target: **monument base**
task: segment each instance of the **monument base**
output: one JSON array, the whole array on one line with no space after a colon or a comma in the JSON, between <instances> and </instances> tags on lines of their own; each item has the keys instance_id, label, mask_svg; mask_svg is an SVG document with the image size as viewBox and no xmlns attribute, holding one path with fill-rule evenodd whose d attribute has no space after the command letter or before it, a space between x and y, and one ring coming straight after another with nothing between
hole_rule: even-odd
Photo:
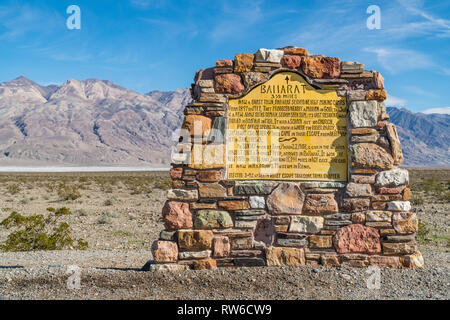
<instances>
[{"instance_id":1,"label":"monument base","mask_svg":"<svg viewBox=\"0 0 450 320\"><path fill-rule=\"evenodd\" d=\"M185 107L184 133L174 148L171 176L172 186L162 212L165 228L152 248L155 265L149 266L149 270L210 269L220 267L263 266L293 266L312 265L365 267L371 265L394 268L423 268L423 260L415 240L418 229L416 213L410 212L410 195L408 171L397 167L404 160L395 126L389 122L383 101L386 97L383 78L378 72L364 70L364 65L354 62L340 62L338 58L310 55L303 48L287 47L273 50L261 49L255 54L237 54L234 60L217 60L216 67L198 71L192 88L193 102Z\"/></svg>"}]
</instances>

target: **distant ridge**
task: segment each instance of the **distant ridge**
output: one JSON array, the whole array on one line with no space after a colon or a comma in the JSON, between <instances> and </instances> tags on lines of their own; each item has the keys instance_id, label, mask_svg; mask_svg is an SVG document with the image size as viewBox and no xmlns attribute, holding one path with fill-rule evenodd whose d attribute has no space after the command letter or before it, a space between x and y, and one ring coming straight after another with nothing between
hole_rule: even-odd
<instances>
[{"instance_id":1,"label":"distant ridge","mask_svg":"<svg viewBox=\"0 0 450 320\"><path fill-rule=\"evenodd\" d=\"M183 109L191 99L189 89L178 89L174 91L152 91L146 94L140 94L107 80L89 79L82 81L71 79L60 85L42 86L22 76L11 81L0 83L0 165L23 165L128 166L168 166L170 161L171 134L179 127L183 117ZM450 166L450 114L431 114L415 113L403 108L386 108L393 122L397 126L405 158L403 165L414 166Z\"/></svg>"},{"instance_id":2,"label":"distant ridge","mask_svg":"<svg viewBox=\"0 0 450 320\"><path fill-rule=\"evenodd\" d=\"M390 116L390 121L394 123L397 127L405 158L403 165L416 166L450 166L450 115L446 114L434 114L415 113L403 108L388 107L387 111Z\"/></svg>"},{"instance_id":3,"label":"distant ridge","mask_svg":"<svg viewBox=\"0 0 450 320\"><path fill-rule=\"evenodd\" d=\"M170 161L171 134L182 122L182 108L191 100L189 90L181 89L171 92L154 91L147 94L140 94L106 80L90 79L82 81L71 79L60 85L42 86L24 77L19 77L11 81L0 83L0 165L39 165L52 164L93 166L94 165L160 166L161 164L168 165Z\"/></svg>"}]
</instances>

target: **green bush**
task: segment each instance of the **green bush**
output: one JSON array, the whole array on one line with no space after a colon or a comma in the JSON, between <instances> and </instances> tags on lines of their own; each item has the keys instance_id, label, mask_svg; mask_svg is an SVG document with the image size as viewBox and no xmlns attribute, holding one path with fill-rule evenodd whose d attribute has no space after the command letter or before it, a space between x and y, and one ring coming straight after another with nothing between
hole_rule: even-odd
<instances>
[{"instance_id":1,"label":"green bush","mask_svg":"<svg viewBox=\"0 0 450 320\"><path fill-rule=\"evenodd\" d=\"M77 186L68 186L64 184L63 184L61 185L60 185L57 192L59 196L60 196L62 200L75 200L81 197L81 195L79 191Z\"/></svg>"},{"instance_id":2,"label":"green bush","mask_svg":"<svg viewBox=\"0 0 450 320\"><path fill-rule=\"evenodd\" d=\"M417 193L413 193L412 197L411 198L411 203L414 205L423 205L425 201L424 200L423 196L421 194Z\"/></svg>"},{"instance_id":3,"label":"green bush","mask_svg":"<svg viewBox=\"0 0 450 320\"><path fill-rule=\"evenodd\" d=\"M19 184L11 184L6 186L7 190L10 194L14 195L20 192L21 189L20 188Z\"/></svg>"},{"instance_id":4,"label":"green bush","mask_svg":"<svg viewBox=\"0 0 450 320\"><path fill-rule=\"evenodd\" d=\"M431 231L427 225L424 221L419 220L418 225L418 230L417 235L419 243L426 244L426 243L430 243L432 240L430 237L430 233Z\"/></svg>"},{"instance_id":5,"label":"green bush","mask_svg":"<svg viewBox=\"0 0 450 320\"><path fill-rule=\"evenodd\" d=\"M0 245L0 249L4 251L23 251L46 250L59 250L74 247L74 240L72 239L70 227L66 222L59 222L60 218L66 215L70 215L71 211L65 207L57 209L51 208L47 208L48 213L46 215L40 214L25 216L14 211L0 223L1 226L7 229L16 229L8 235L7 241ZM77 239L77 244L74 249L82 250L87 249L88 243L82 239Z\"/></svg>"}]
</instances>

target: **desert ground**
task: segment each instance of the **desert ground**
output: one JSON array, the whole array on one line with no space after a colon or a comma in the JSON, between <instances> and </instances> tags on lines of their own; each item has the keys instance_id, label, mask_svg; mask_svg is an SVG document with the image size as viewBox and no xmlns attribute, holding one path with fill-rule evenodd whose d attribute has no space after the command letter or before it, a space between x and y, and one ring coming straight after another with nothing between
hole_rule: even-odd
<instances>
[{"instance_id":1,"label":"desert ground","mask_svg":"<svg viewBox=\"0 0 450 320\"><path fill-rule=\"evenodd\" d=\"M152 258L151 245L163 228L161 210L170 181L168 172L0 173L0 222L15 212L27 217L48 213L47 208L58 209L64 207L70 209L57 221L66 222L70 229L74 243L63 250L9 251L6 245L11 229L0 226L0 299L441 299L448 300L450 296L450 168L409 168L413 210L417 213L420 221L418 237L419 247L425 259L425 269L397 270L381 269L381 288L368 290L366 281L369 276L366 269L340 267L336 268L314 267L250 268L207 270L191 270L162 273L141 271L142 266ZM81 277L79 289L67 284L72 273L69 266L77 266ZM88 248L78 249L76 241L81 238Z\"/></svg>"}]
</instances>

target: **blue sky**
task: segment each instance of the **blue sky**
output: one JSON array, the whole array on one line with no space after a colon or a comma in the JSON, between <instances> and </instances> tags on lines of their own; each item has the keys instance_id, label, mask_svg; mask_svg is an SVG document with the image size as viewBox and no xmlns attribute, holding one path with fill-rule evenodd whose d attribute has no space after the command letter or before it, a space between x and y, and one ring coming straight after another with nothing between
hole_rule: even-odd
<instances>
[{"instance_id":1,"label":"blue sky","mask_svg":"<svg viewBox=\"0 0 450 320\"><path fill-rule=\"evenodd\" d=\"M338 57L344 60L364 62L367 68L382 72L389 97L387 104L406 107L414 111L450 107L450 1L417 1L413 0L383 1L322 1L204 0L173 1L169 0L89 0L18 1L2 0L0 6L0 83L23 75L41 84L61 83L70 78L81 79L93 78L106 79L143 94L152 90L171 90L189 87L197 69L213 66L216 59L231 59L239 52L255 52L260 48L272 48L293 45L307 48L310 53ZM81 8L81 30L70 30L66 28L67 7L73 4ZM378 5L381 10L381 30L368 30L366 20L371 15L365 12L369 5Z\"/></svg>"}]
</instances>

